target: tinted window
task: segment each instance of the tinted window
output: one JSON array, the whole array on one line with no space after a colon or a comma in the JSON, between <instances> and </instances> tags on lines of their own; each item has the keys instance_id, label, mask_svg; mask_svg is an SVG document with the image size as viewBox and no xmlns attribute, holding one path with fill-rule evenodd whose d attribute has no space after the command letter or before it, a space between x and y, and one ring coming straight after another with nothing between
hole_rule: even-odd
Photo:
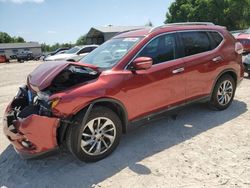
<instances>
[{"instance_id":1,"label":"tinted window","mask_svg":"<svg viewBox=\"0 0 250 188\"><path fill-rule=\"evenodd\" d=\"M223 37L217 32L209 32L214 42L213 49L219 46L223 39Z\"/></svg>"},{"instance_id":2,"label":"tinted window","mask_svg":"<svg viewBox=\"0 0 250 188\"><path fill-rule=\"evenodd\" d=\"M169 34L165 35L158 37L150 42L139 54L137 57L150 57L153 59L153 63L156 64L172 60L176 58L176 51L175 34Z\"/></svg>"},{"instance_id":3,"label":"tinted window","mask_svg":"<svg viewBox=\"0 0 250 188\"><path fill-rule=\"evenodd\" d=\"M199 32L186 32L180 33L181 38L183 43L184 48L185 56L188 56L204 52L211 50L211 47L209 38L206 32L202 32L203 31Z\"/></svg>"},{"instance_id":4,"label":"tinted window","mask_svg":"<svg viewBox=\"0 0 250 188\"><path fill-rule=\"evenodd\" d=\"M93 50L92 47L87 47L83 49L78 52L78 54L87 53L91 52Z\"/></svg>"}]
</instances>

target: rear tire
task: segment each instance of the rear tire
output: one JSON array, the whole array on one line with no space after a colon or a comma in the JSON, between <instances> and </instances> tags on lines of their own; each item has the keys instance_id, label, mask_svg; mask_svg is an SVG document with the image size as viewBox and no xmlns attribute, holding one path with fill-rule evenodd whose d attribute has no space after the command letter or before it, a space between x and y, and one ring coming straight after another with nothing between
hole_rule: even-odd
<instances>
[{"instance_id":1,"label":"rear tire","mask_svg":"<svg viewBox=\"0 0 250 188\"><path fill-rule=\"evenodd\" d=\"M101 106L97 106L92 109L90 114L85 124L81 123L78 125L73 125L68 128L66 135L66 143L68 148L72 154L82 161L89 162L95 162L100 160L106 157L112 153L118 145L119 143L122 131L121 127L122 127L121 121L115 112L108 108ZM81 113L76 117L76 122L82 122L84 115L85 114Z\"/></svg>"},{"instance_id":2,"label":"rear tire","mask_svg":"<svg viewBox=\"0 0 250 188\"><path fill-rule=\"evenodd\" d=\"M224 75L218 80L214 88L211 99L210 98L209 106L217 110L224 110L228 108L231 104L234 99L235 92L236 88L236 83L232 76L228 75Z\"/></svg>"}]
</instances>

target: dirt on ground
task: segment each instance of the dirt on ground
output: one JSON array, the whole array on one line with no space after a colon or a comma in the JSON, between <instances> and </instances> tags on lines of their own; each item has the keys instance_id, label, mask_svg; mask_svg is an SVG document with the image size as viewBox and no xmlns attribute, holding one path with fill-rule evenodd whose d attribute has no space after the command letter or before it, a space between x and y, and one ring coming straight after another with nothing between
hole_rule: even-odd
<instances>
[{"instance_id":1,"label":"dirt on ground","mask_svg":"<svg viewBox=\"0 0 250 188\"><path fill-rule=\"evenodd\" d=\"M47 187L77 187L81 188L90 187L150 187L188 187L192 188L197 187L250 187L250 112L248 109L250 105L250 79L245 78L237 90L235 99L230 108L224 111L212 111L204 104L198 104L187 107L179 112L176 121L168 116L152 121L130 132L122 137L120 145L112 155L101 161L94 163L87 164L79 161L66 151L59 151L54 155L46 158L33 160L23 160L16 153L3 134L1 127L0 132L0 187L16 188ZM22 64L15 63L0 65L0 119L2 122L2 116L5 108L8 103L15 94L19 85L25 83L27 74L40 64L39 62L30 62Z\"/></svg>"}]
</instances>

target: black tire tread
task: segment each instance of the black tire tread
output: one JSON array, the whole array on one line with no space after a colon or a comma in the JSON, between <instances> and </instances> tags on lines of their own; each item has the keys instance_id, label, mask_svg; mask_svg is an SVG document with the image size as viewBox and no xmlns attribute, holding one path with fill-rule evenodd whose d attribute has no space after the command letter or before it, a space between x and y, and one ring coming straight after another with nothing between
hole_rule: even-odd
<instances>
[{"instance_id":1,"label":"black tire tread","mask_svg":"<svg viewBox=\"0 0 250 188\"><path fill-rule=\"evenodd\" d=\"M220 111L227 109L231 104L234 98L236 87L236 83L232 76L228 74L226 74L220 77L215 85L214 89L213 90L211 98L209 103L209 107L212 109ZM227 105L223 106L218 103L217 98L217 92L218 88L223 81L225 81L226 80L230 80L232 82L234 91L233 92L233 96L231 100Z\"/></svg>"}]
</instances>

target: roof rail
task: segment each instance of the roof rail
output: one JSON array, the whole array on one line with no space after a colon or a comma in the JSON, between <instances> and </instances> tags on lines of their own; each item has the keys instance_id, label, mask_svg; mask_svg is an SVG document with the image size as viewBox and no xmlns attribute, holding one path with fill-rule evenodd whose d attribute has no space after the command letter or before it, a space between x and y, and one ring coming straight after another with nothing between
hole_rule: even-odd
<instances>
[{"instance_id":1,"label":"roof rail","mask_svg":"<svg viewBox=\"0 0 250 188\"><path fill-rule=\"evenodd\" d=\"M149 33L150 33L158 29L159 29L172 26L176 26L191 25L206 25L208 26L215 25L214 23L210 22L181 22L177 23L171 23L167 24L152 28Z\"/></svg>"},{"instance_id":2,"label":"roof rail","mask_svg":"<svg viewBox=\"0 0 250 188\"><path fill-rule=\"evenodd\" d=\"M143 29L144 28L135 28L137 29L132 29L119 32L114 35L114 37L124 33L135 31Z\"/></svg>"}]
</instances>

